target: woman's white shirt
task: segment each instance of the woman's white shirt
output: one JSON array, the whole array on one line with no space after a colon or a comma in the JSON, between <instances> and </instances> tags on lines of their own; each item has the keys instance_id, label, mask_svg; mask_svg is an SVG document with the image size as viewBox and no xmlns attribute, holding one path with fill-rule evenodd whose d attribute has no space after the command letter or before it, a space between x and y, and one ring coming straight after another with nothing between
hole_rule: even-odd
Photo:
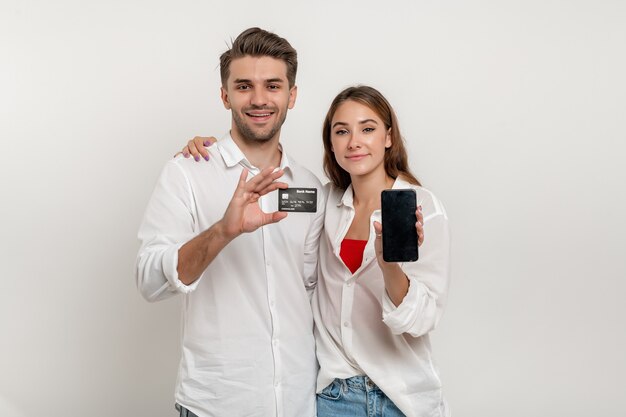
<instances>
[{"instance_id":1,"label":"woman's white shirt","mask_svg":"<svg viewBox=\"0 0 626 417\"><path fill-rule=\"evenodd\" d=\"M414 189L424 217L424 242L419 249L419 261L402 263L401 267L409 279L409 291L397 308L386 293L383 276L376 259L374 248L375 233L371 222L381 220L380 210L374 211L370 219L370 234L364 251L362 265L353 275L340 258L340 246L354 218L353 193L351 187L344 191L329 184L325 188L328 196L324 229L321 239L317 289L312 301L314 318L317 355L320 366L317 384L318 393L336 378L347 378L358 375L368 375L406 416L445 416L447 412L441 389L441 384L437 370L432 358L428 333L435 328L443 313L450 279L450 235L447 215L441 202L427 189L413 185L401 179L396 179L393 189Z\"/></svg>"}]
</instances>

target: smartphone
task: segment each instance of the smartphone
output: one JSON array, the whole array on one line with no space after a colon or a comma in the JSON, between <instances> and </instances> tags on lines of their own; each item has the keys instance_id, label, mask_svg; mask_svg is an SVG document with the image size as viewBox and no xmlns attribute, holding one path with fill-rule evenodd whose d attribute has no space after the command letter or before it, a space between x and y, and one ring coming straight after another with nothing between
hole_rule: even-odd
<instances>
[{"instance_id":1,"label":"smartphone","mask_svg":"<svg viewBox=\"0 0 626 417\"><path fill-rule=\"evenodd\" d=\"M382 191L381 195L382 229L382 236L383 258L386 262L412 262L418 260L418 238L415 225L417 220L416 215L416 194L415 190L409 189L391 189Z\"/></svg>"}]
</instances>

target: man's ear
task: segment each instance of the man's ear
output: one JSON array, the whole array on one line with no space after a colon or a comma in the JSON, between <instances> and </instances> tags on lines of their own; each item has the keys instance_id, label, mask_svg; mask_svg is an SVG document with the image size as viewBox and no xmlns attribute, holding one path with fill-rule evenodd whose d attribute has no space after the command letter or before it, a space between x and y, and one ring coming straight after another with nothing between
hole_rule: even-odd
<instances>
[{"instance_id":1,"label":"man's ear","mask_svg":"<svg viewBox=\"0 0 626 417\"><path fill-rule=\"evenodd\" d=\"M295 84L294 86L290 88L288 105L288 109L292 109L294 106L296 101L297 95L297 87Z\"/></svg>"},{"instance_id":2,"label":"man's ear","mask_svg":"<svg viewBox=\"0 0 626 417\"><path fill-rule=\"evenodd\" d=\"M221 97L224 107L228 110L232 109L229 101L228 93L224 87L223 86L219 88L221 89L220 90Z\"/></svg>"}]
</instances>

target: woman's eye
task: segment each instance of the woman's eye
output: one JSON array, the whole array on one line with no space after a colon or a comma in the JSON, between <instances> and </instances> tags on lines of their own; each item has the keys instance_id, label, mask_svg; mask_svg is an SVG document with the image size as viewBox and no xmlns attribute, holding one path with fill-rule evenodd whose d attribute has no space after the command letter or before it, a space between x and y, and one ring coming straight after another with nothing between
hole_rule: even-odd
<instances>
[{"instance_id":1,"label":"woman's eye","mask_svg":"<svg viewBox=\"0 0 626 417\"><path fill-rule=\"evenodd\" d=\"M373 132L375 129L371 127L368 127L363 130L365 132Z\"/></svg>"},{"instance_id":2,"label":"woman's eye","mask_svg":"<svg viewBox=\"0 0 626 417\"><path fill-rule=\"evenodd\" d=\"M337 135L343 135L347 133L347 130L341 129L343 130L339 130L334 133Z\"/></svg>"}]
</instances>

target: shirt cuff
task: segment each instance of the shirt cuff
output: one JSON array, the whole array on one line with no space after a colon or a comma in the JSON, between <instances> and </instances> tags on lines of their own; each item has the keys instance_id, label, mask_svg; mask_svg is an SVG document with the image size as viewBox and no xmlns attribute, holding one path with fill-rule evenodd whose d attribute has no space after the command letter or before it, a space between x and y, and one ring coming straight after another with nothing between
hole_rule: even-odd
<instances>
[{"instance_id":1,"label":"shirt cuff","mask_svg":"<svg viewBox=\"0 0 626 417\"><path fill-rule=\"evenodd\" d=\"M194 291L200 282L201 276L191 284L187 285L180 281L177 270L179 249L183 246L184 242L167 249L163 256L162 260L163 264L162 265L165 277L170 285L175 291L186 294Z\"/></svg>"},{"instance_id":2,"label":"shirt cuff","mask_svg":"<svg viewBox=\"0 0 626 417\"><path fill-rule=\"evenodd\" d=\"M399 335L408 331L412 326L416 318L416 309L418 302L419 292L418 288L419 284L418 282L410 281L408 291L401 303L396 307L385 289L383 296L383 322L389 327L393 334Z\"/></svg>"}]
</instances>

